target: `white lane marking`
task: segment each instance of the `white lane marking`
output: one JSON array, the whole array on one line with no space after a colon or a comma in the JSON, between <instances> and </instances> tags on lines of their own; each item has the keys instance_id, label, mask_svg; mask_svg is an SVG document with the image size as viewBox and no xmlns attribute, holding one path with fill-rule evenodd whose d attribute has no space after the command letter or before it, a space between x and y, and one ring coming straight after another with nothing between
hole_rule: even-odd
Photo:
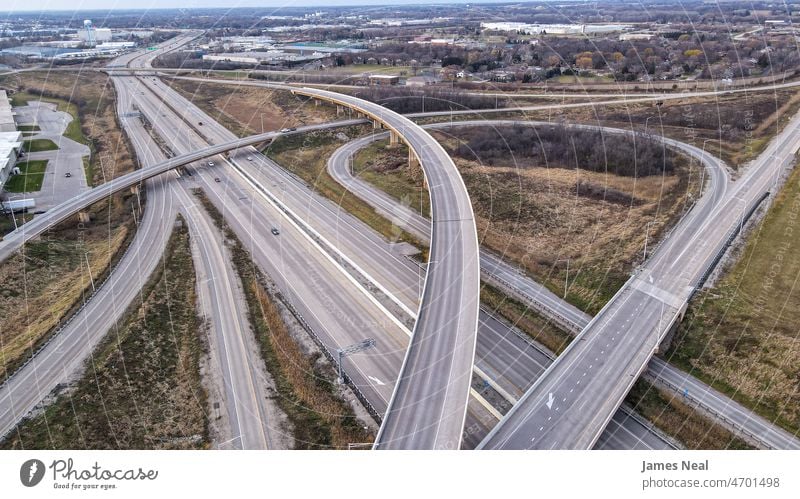
<instances>
[{"instance_id":1,"label":"white lane marking","mask_svg":"<svg viewBox=\"0 0 800 499\"><path fill-rule=\"evenodd\" d=\"M370 376L368 375L367 377L371 380L377 385L379 386L383 386L386 384L376 377Z\"/></svg>"}]
</instances>

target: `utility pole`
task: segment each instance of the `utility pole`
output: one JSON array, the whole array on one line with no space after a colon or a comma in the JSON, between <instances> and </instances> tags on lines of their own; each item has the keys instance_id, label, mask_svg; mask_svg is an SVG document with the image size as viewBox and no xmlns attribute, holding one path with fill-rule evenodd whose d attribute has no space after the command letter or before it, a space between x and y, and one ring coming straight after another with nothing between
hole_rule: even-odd
<instances>
[{"instance_id":1,"label":"utility pole","mask_svg":"<svg viewBox=\"0 0 800 499\"><path fill-rule=\"evenodd\" d=\"M648 239L649 233L649 229L650 225L655 221L649 221L648 223L647 221L645 228L646 232L645 237L644 251L643 258L643 263L646 262L647 254Z\"/></svg>"},{"instance_id":2,"label":"utility pole","mask_svg":"<svg viewBox=\"0 0 800 499\"><path fill-rule=\"evenodd\" d=\"M375 339L369 338L343 348L337 349L338 359L338 376L337 383L341 384L344 383L343 361L346 356L365 350L375 345Z\"/></svg>"}]
</instances>

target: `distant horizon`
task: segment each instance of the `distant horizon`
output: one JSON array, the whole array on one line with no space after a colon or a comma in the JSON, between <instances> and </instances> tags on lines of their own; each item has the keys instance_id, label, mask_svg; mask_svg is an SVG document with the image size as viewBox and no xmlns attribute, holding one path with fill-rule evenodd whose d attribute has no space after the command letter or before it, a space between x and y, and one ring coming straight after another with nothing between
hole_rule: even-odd
<instances>
[{"instance_id":1,"label":"distant horizon","mask_svg":"<svg viewBox=\"0 0 800 499\"><path fill-rule=\"evenodd\" d=\"M223 0L198 0L165 2L156 0L135 1L131 0L82 0L79 8L75 8L75 2L68 0L10 0L11 8L0 8L0 14L24 14L48 12L80 12L145 11L181 9L215 9L226 10L263 8L267 9L298 8L353 7L419 6L482 4L545 3L553 0L521 0L516 2L512 0L392 0L387 2L379 0L296 0L292 1L272 0L241 0L232 5L218 5ZM17 10L16 5L25 6ZM563 0L569 2L578 0Z\"/></svg>"}]
</instances>

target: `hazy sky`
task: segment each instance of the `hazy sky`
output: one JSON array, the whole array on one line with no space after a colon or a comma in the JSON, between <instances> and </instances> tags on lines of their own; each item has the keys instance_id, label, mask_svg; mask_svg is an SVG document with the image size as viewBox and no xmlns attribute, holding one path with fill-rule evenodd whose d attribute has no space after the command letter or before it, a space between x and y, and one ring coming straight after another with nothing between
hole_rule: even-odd
<instances>
[{"instance_id":1,"label":"hazy sky","mask_svg":"<svg viewBox=\"0 0 800 499\"><path fill-rule=\"evenodd\" d=\"M180 8L215 7L233 8L240 7L280 7L362 5L423 4L437 4L492 3L493 0L428 0L257 0L2 0L0 7L0 12L64 10L70 11L85 10ZM509 0L494 0L494 2L507 1Z\"/></svg>"}]
</instances>

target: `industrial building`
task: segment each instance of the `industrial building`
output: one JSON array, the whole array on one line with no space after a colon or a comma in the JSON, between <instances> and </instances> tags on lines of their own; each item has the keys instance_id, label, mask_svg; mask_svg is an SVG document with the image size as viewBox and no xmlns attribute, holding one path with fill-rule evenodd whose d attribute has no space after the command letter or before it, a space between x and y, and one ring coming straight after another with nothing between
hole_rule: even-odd
<instances>
[{"instance_id":1,"label":"industrial building","mask_svg":"<svg viewBox=\"0 0 800 499\"><path fill-rule=\"evenodd\" d=\"M9 177L14 173L19 152L22 146L21 132L0 132L0 192L4 189L5 184Z\"/></svg>"},{"instance_id":2,"label":"industrial building","mask_svg":"<svg viewBox=\"0 0 800 499\"><path fill-rule=\"evenodd\" d=\"M316 60L326 58L327 54L317 52L312 54L304 55L287 53L281 50L271 50L266 52L255 52L223 53L209 54L203 55L203 61L212 61L238 63L245 64L277 64L299 62Z\"/></svg>"},{"instance_id":3,"label":"industrial building","mask_svg":"<svg viewBox=\"0 0 800 499\"><path fill-rule=\"evenodd\" d=\"M0 90L0 132L11 132L16 131L16 124L14 120L14 113L5 90Z\"/></svg>"},{"instance_id":4,"label":"industrial building","mask_svg":"<svg viewBox=\"0 0 800 499\"><path fill-rule=\"evenodd\" d=\"M16 124L14 120L14 114L9 100L6 91L0 89L0 191L2 191L8 178L14 171L19 152L22 146L21 133L16 130Z\"/></svg>"}]
</instances>

